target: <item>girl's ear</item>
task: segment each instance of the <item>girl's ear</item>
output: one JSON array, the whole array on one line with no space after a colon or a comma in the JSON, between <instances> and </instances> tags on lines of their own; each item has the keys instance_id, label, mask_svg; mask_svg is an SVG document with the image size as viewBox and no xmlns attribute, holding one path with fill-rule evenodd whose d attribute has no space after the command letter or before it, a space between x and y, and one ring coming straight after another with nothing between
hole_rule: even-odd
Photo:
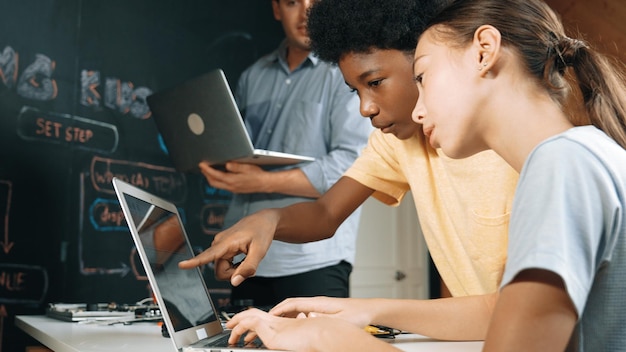
<instances>
[{"instance_id":1,"label":"girl's ear","mask_svg":"<svg viewBox=\"0 0 626 352\"><path fill-rule=\"evenodd\" d=\"M481 72L481 77L484 77L489 71L493 71L496 62L500 59L501 51L501 33L494 27L490 25L482 25L475 31L473 43L472 44L475 48L477 53L476 58L477 69Z\"/></svg>"}]
</instances>

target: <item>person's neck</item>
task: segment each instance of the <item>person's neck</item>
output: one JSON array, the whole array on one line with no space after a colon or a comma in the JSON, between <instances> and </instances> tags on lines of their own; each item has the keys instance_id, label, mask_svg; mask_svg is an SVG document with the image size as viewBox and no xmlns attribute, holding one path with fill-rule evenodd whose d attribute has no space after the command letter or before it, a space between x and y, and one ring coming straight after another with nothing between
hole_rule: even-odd
<instances>
[{"instance_id":1,"label":"person's neck","mask_svg":"<svg viewBox=\"0 0 626 352\"><path fill-rule=\"evenodd\" d=\"M286 58L287 62L290 72L294 71L298 67L301 65L311 52L308 50L303 50L292 46L288 46L287 49Z\"/></svg>"},{"instance_id":2,"label":"person's neck","mask_svg":"<svg viewBox=\"0 0 626 352\"><path fill-rule=\"evenodd\" d=\"M546 139L570 129L573 125L557 104L549 99L531 99L525 100L523 96L514 102L509 102L506 108L493 111L509 111L500 114L500 118L495 120L504 122L503 124L493 123L495 129L491 131L491 135L496 137L489 142L491 148L513 167L516 171L520 172L528 156L535 147Z\"/></svg>"}]
</instances>

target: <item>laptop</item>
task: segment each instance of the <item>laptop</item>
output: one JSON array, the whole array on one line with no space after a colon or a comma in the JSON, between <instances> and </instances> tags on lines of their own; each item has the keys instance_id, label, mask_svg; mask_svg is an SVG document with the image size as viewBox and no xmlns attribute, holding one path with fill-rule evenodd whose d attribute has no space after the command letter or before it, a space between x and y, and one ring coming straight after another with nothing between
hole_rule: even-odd
<instances>
[{"instance_id":1,"label":"laptop","mask_svg":"<svg viewBox=\"0 0 626 352\"><path fill-rule=\"evenodd\" d=\"M221 69L216 69L176 86L153 94L147 97L147 102L152 112L154 120L168 150L175 168L181 172L190 172L199 171L198 164L203 160L212 165L222 165L229 161L257 164L263 166L276 166L287 165L316 160L312 157L264 150L254 148L224 73Z\"/></svg>"},{"instance_id":2,"label":"laptop","mask_svg":"<svg viewBox=\"0 0 626 352\"><path fill-rule=\"evenodd\" d=\"M268 350L256 344L249 346L228 346L229 330L224 329L209 293L200 268L185 270L178 268L178 262L191 258L194 254L183 225L178 210L174 204L118 179L114 178L112 182L154 295L157 300L170 338L177 351L203 351L207 352L230 351Z\"/></svg>"}]
</instances>

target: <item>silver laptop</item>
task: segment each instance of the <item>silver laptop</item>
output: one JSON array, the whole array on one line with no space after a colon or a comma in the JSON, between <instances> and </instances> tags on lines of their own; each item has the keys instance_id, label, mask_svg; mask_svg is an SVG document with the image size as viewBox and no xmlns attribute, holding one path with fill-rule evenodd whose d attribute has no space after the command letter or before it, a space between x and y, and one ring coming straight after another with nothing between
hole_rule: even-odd
<instances>
[{"instance_id":1,"label":"silver laptop","mask_svg":"<svg viewBox=\"0 0 626 352\"><path fill-rule=\"evenodd\" d=\"M181 351L197 351L216 352L221 351L268 350L260 346L260 341L250 346L228 346L227 339L230 331L224 329L211 299L200 269L183 270L178 268L178 262L188 259L194 256L177 208L174 204L129 184L114 178L113 185L150 284L162 312L164 322L176 350Z\"/></svg>"},{"instance_id":2,"label":"silver laptop","mask_svg":"<svg viewBox=\"0 0 626 352\"><path fill-rule=\"evenodd\" d=\"M225 75L221 69L216 69L172 88L155 93L146 98L153 115L154 120L168 150L172 161L176 169L181 172L190 172L199 171L198 164L203 160L212 165L221 165L229 161L235 161L265 166L288 165L308 161L314 161L313 157L256 149L253 146Z\"/></svg>"}]
</instances>

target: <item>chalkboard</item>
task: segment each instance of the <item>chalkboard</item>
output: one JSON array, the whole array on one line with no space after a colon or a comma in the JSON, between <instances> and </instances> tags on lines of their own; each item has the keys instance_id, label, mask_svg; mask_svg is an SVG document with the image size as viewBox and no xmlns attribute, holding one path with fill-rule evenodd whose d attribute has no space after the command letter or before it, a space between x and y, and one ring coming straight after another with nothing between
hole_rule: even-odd
<instances>
[{"instance_id":1,"label":"chalkboard","mask_svg":"<svg viewBox=\"0 0 626 352\"><path fill-rule=\"evenodd\" d=\"M184 215L187 228L197 251L206 248L221 225L231 194L211 188L200 175L178 173L173 168L145 100L148 95L219 67L233 84L244 69L260 56L274 49L283 36L280 24L273 19L270 0L131 0L86 1L82 0L0 0L0 351L22 350L32 340L12 325L16 314L42 314L49 302L106 302L133 303L151 294L110 182L116 176L176 203ZM213 282L216 297L228 297L225 283Z\"/></svg>"}]
</instances>

